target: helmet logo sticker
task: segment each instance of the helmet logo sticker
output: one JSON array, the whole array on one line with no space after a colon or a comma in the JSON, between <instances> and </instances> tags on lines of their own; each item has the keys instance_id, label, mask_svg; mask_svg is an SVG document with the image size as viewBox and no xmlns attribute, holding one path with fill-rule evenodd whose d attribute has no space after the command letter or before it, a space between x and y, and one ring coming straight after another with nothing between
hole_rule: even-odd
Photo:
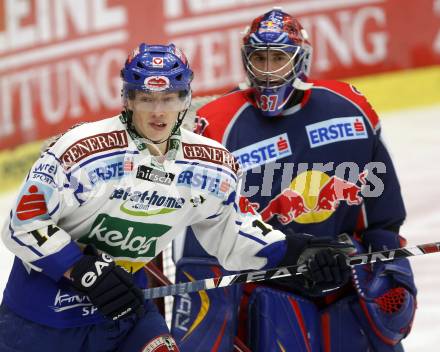
<instances>
[{"instance_id":1,"label":"helmet logo sticker","mask_svg":"<svg viewBox=\"0 0 440 352\"><path fill-rule=\"evenodd\" d=\"M163 68L163 58L161 57L153 57L152 62L152 66L155 67L159 68Z\"/></svg>"},{"instance_id":2,"label":"helmet logo sticker","mask_svg":"<svg viewBox=\"0 0 440 352\"><path fill-rule=\"evenodd\" d=\"M168 89L170 86L170 82L168 78L164 76L150 76L152 77L147 77L144 82L147 89L155 91L160 91Z\"/></svg>"},{"instance_id":3,"label":"helmet logo sticker","mask_svg":"<svg viewBox=\"0 0 440 352\"><path fill-rule=\"evenodd\" d=\"M260 33L271 32L278 33L282 32L282 23L277 22L279 21L268 20L262 22L260 27L258 31Z\"/></svg>"}]
</instances>

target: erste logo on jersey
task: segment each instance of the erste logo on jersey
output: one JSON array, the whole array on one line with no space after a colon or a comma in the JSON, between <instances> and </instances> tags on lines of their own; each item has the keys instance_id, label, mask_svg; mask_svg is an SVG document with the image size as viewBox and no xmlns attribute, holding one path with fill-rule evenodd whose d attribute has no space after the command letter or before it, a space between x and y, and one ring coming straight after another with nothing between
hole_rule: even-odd
<instances>
[{"instance_id":1,"label":"erste logo on jersey","mask_svg":"<svg viewBox=\"0 0 440 352\"><path fill-rule=\"evenodd\" d=\"M53 189L41 185L37 185L30 182L25 188L19 199L18 204L16 208L16 217L21 221L26 221L30 220L47 215L48 211L44 190L45 190L49 198L52 193Z\"/></svg>"},{"instance_id":2,"label":"erste logo on jersey","mask_svg":"<svg viewBox=\"0 0 440 352\"><path fill-rule=\"evenodd\" d=\"M287 133L283 133L283 134L258 142L237 150L232 153L238 160L243 171L246 171L261 165L292 155L292 151Z\"/></svg>"},{"instance_id":3,"label":"erste logo on jersey","mask_svg":"<svg viewBox=\"0 0 440 352\"><path fill-rule=\"evenodd\" d=\"M106 161L102 162L98 166L87 172L90 184L94 185L102 181L108 181L114 179L121 179L124 175L124 158L114 158Z\"/></svg>"},{"instance_id":4,"label":"erste logo on jersey","mask_svg":"<svg viewBox=\"0 0 440 352\"><path fill-rule=\"evenodd\" d=\"M307 134L311 148L313 148L332 143L343 141L368 138L368 133L362 116L355 116L351 117L343 117L331 119L306 126Z\"/></svg>"},{"instance_id":5,"label":"erste logo on jersey","mask_svg":"<svg viewBox=\"0 0 440 352\"><path fill-rule=\"evenodd\" d=\"M213 195L217 197L222 199L226 199L229 192L231 188L231 183L234 182L231 177L224 177L220 172L216 172L205 169L193 167L188 169L181 172L178 177L177 182L177 186L183 186L200 190L208 191Z\"/></svg>"}]
</instances>

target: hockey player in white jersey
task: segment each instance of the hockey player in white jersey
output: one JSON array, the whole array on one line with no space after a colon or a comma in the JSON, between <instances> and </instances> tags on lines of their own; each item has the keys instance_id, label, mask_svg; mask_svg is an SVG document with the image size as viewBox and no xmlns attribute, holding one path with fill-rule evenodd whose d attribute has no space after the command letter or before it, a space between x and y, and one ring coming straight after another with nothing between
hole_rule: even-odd
<instances>
[{"instance_id":1,"label":"hockey player in white jersey","mask_svg":"<svg viewBox=\"0 0 440 352\"><path fill-rule=\"evenodd\" d=\"M78 126L65 133L41 155L28 174L2 231L3 243L16 255L0 309L0 351L86 352L91 351L179 351L165 323L152 302L143 300L142 290L147 284L143 266L157 255L187 226L191 226L202 247L230 271L274 267L281 263L296 264L304 260L316 270L308 276L316 282L324 280L338 285L348 278L349 269L345 263L345 254L353 247L333 241L309 249L307 235L285 235L262 222L259 216L251 212L243 213L238 206L240 183L238 166L231 154L219 143L179 128L190 104L192 72L183 53L172 44L167 46L141 44L128 57L122 70L124 110L121 115ZM334 257L324 265L318 259L330 251Z\"/></svg>"}]
</instances>

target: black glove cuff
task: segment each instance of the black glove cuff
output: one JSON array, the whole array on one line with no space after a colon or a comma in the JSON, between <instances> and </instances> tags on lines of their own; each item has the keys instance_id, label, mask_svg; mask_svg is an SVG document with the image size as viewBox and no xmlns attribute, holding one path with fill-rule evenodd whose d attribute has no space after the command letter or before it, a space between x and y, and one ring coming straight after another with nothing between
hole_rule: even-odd
<instances>
[{"instance_id":1,"label":"black glove cuff","mask_svg":"<svg viewBox=\"0 0 440 352\"><path fill-rule=\"evenodd\" d=\"M286 241L287 249L285 255L279 264L279 266L290 266L298 264L298 260L303 251L308 247L309 241L314 237L308 234L300 233L296 233L289 229L284 231L286 237Z\"/></svg>"}]
</instances>

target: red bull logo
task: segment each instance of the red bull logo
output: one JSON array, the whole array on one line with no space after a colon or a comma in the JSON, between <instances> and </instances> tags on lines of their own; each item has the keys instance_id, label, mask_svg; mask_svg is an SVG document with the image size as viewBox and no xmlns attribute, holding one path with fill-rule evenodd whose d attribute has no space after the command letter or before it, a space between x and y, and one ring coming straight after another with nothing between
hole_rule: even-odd
<instances>
[{"instance_id":1,"label":"red bull logo","mask_svg":"<svg viewBox=\"0 0 440 352\"><path fill-rule=\"evenodd\" d=\"M271 219L275 216L277 216L278 221L283 224L286 224L306 213L310 211L305 204L303 196L290 188L286 188L288 189L283 190L280 194L270 201L267 207L262 210L261 215L264 221L267 221Z\"/></svg>"},{"instance_id":2,"label":"red bull logo","mask_svg":"<svg viewBox=\"0 0 440 352\"><path fill-rule=\"evenodd\" d=\"M358 175L358 179L356 183L351 182L335 175L330 177L326 174L320 171L313 170L304 172L297 176L290 185L290 187L285 189L273 199L269 203L260 213L264 221L268 221L275 217L281 224L285 225L293 221L300 223L314 223L321 222L329 218L337 209L342 201L349 205L360 205L363 201L361 194L362 187L366 182L367 171L364 171Z\"/></svg>"},{"instance_id":3,"label":"red bull logo","mask_svg":"<svg viewBox=\"0 0 440 352\"><path fill-rule=\"evenodd\" d=\"M258 203L253 203L248 200L248 198L241 196L239 199L239 206L241 213L245 214L248 213L255 215L259 207Z\"/></svg>"},{"instance_id":4,"label":"red bull logo","mask_svg":"<svg viewBox=\"0 0 440 352\"><path fill-rule=\"evenodd\" d=\"M341 201L345 201L349 205L359 205L362 203L363 199L360 194L361 190L361 186L359 186L354 183L345 180L336 176L332 176L320 190L317 204L315 208L316 211L325 210L336 210ZM366 182L365 179L367 175L367 170L359 174L358 181L364 186Z\"/></svg>"}]
</instances>

